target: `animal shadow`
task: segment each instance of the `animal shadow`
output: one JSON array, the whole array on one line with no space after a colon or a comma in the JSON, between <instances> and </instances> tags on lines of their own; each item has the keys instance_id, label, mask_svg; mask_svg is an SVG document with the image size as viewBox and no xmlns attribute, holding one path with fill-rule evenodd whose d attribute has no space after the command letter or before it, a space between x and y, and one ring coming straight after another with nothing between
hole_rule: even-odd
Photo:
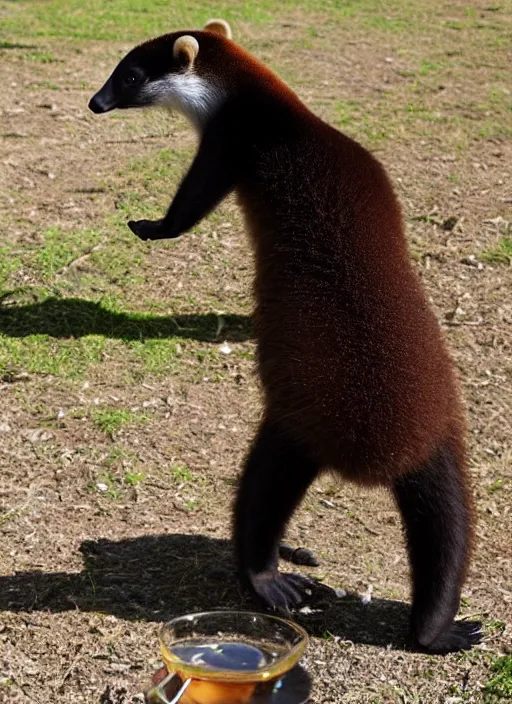
<instances>
[{"instance_id":1,"label":"animal shadow","mask_svg":"<svg viewBox=\"0 0 512 704\"><path fill-rule=\"evenodd\" d=\"M114 541L106 539L84 541L80 547L84 562L83 570L79 573L33 571L0 577L0 611L50 611L55 613L75 609L108 613L124 619L163 622L184 613L220 609L240 609L261 610L260 604L240 589L236 576L230 542L200 535L166 534ZM297 612L294 617L310 634L326 638L338 637L343 640L385 647L404 648L409 608L404 603L376 598L366 605L355 595L348 594L344 599L336 599L325 589L320 589L319 604L312 603L306 613Z\"/></svg>"},{"instance_id":2,"label":"animal shadow","mask_svg":"<svg viewBox=\"0 0 512 704\"><path fill-rule=\"evenodd\" d=\"M232 565L229 541L212 539L198 535L173 534L169 535L146 536L116 541L105 539L84 541L79 548L85 562L81 573L61 573L28 572L0 578L0 609L15 611L46 610L60 612L77 608L82 611L102 611L124 619L137 620L163 621L187 612L207 610L221 607L231 608L241 601Z\"/></svg>"},{"instance_id":3,"label":"animal shadow","mask_svg":"<svg viewBox=\"0 0 512 704\"><path fill-rule=\"evenodd\" d=\"M101 301L97 302L75 298L63 298L51 297L41 301L19 305L9 300L16 292L9 292L0 297L0 332L10 337L23 337L35 334L45 334L57 338L79 338L91 334L104 336L112 339L139 340L174 337L197 340L204 342L215 342L219 340L244 341L253 338L252 320L249 316L231 314L219 315L213 313L169 316L118 312L112 311L102 305Z\"/></svg>"}]
</instances>

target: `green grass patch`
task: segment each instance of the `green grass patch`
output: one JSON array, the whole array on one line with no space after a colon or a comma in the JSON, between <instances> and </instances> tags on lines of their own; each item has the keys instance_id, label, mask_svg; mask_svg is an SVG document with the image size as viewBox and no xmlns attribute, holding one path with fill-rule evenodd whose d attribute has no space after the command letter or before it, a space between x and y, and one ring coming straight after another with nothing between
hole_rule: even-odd
<instances>
[{"instance_id":1,"label":"green grass patch","mask_svg":"<svg viewBox=\"0 0 512 704\"><path fill-rule=\"evenodd\" d=\"M10 509L4 512L0 513L0 528L10 520L18 516L25 515L28 511L28 509L24 507L20 508L16 508Z\"/></svg>"},{"instance_id":2,"label":"green grass patch","mask_svg":"<svg viewBox=\"0 0 512 704\"><path fill-rule=\"evenodd\" d=\"M512 264L512 237L503 237L494 248L484 251L481 258L488 263L499 264L506 264L508 265Z\"/></svg>"},{"instance_id":3,"label":"green grass patch","mask_svg":"<svg viewBox=\"0 0 512 704\"><path fill-rule=\"evenodd\" d=\"M114 227L107 226L97 230L74 230L64 231L59 228L49 228L41 233L41 244L26 248L18 261L30 272L32 280L43 286L51 287L54 292L67 292L78 291L82 294L100 288L107 283L131 285L142 281L143 245L128 232L125 221L123 229L119 223Z\"/></svg>"},{"instance_id":4,"label":"green grass patch","mask_svg":"<svg viewBox=\"0 0 512 704\"><path fill-rule=\"evenodd\" d=\"M49 228L42 233L43 244L26 255L27 264L33 268L35 274L40 276L41 283L45 283L54 278L75 260L100 242L101 236L98 232L91 231L69 232L65 233L59 228Z\"/></svg>"},{"instance_id":5,"label":"green grass patch","mask_svg":"<svg viewBox=\"0 0 512 704\"><path fill-rule=\"evenodd\" d=\"M55 63L61 61L55 58L50 52L46 51L32 51L23 55L23 58L36 62L45 64L50 63Z\"/></svg>"},{"instance_id":6,"label":"green grass patch","mask_svg":"<svg viewBox=\"0 0 512 704\"><path fill-rule=\"evenodd\" d=\"M200 28L212 15L224 17L234 25L236 38L237 23L271 23L292 17L298 13L311 15L310 26L316 27L318 16L336 23L339 30L349 33L357 29L364 29L375 34L407 34L423 32L432 27L438 33L453 35L455 30L476 31L486 30L486 41L506 46L505 28L498 22L481 21L478 15L468 15L463 7L453 9L448 20L444 5L435 2L419 5L412 0L300 0L248 0L242 3L229 0L217 0L214 9L208 0L190 0L186 3L178 1L170 4L164 0L109 0L108 4L100 0L26 0L22 3L0 0L2 23L0 50L35 48L16 38L39 37L63 37L76 39L115 40L136 43L148 37L183 28ZM310 27L306 26L301 30L306 43L313 35Z\"/></svg>"},{"instance_id":7,"label":"green grass patch","mask_svg":"<svg viewBox=\"0 0 512 704\"><path fill-rule=\"evenodd\" d=\"M484 121L483 125L478 132L478 137L488 141L498 141L512 137L512 129L509 125L498 122L495 118L491 120L488 119Z\"/></svg>"},{"instance_id":8,"label":"green grass patch","mask_svg":"<svg viewBox=\"0 0 512 704\"><path fill-rule=\"evenodd\" d=\"M113 181L104 188L112 189L118 197L115 212L107 214L104 225L97 229L78 229L64 230L55 226L40 232L39 241L16 251L7 245L0 248L0 296L9 290L12 274L21 269L28 274L33 292L39 287L60 295L78 294L89 297L99 290L111 293L114 289L121 295L146 281L145 258L147 247L129 232L126 223L129 219L160 217L167 207L178 182L192 158L191 151L163 150L146 158L131 161L123 171L114 175Z\"/></svg>"},{"instance_id":9,"label":"green grass patch","mask_svg":"<svg viewBox=\"0 0 512 704\"><path fill-rule=\"evenodd\" d=\"M190 360L192 355L196 368L199 354L201 363L212 362L218 359L216 348L204 348L204 343L220 343L224 339L244 341L253 337L251 318L241 315L218 315L210 312L193 314L155 314L126 311L114 296L105 296L95 301L71 297L53 296L47 289L33 290L22 292L12 292L0 302L0 374L24 371L72 379L82 379L91 368L101 364L105 367L110 360L137 375L177 373L183 360ZM186 302L187 307L199 308L197 302ZM143 307L151 309L151 302L145 302ZM158 304L157 308L165 310L165 306Z\"/></svg>"},{"instance_id":10,"label":"green grass patch","mask_svg":"<svg viewBox=\"0 0 512 704\"><path fill-rule=\"evenodd\" d=\"M11 274L19 270L22 261L18 255L13 254L12 247L4 246L0 248L0 297L9 290L9 282Z\"/></svg>"},{"instance_id":11,"label":"green grass patch","mask_svg":"<svg viewBox=\"0 0 512 704\"><path fill-rule=\"evenodd\" d=\"M50 81L40 81L38 82L33 84L29 87L35 90L42 89L56 90L61 90L61 86L57 85L57 84Z\"/></svg>"},{"instance_id":12,"label":"green grass patch","mask_svg":"<svg viewBox=\"0 0 512 704\"><path fill-rule=\"evenodd\" d=\"M133 488L144 482L146 478L146 474L144 472L128 471L124 474L124 483L129 486Z\"/></svg>"},{"instance_id":13,"label":"green grass patch","mask_svg":"<svg viewBox=\"0 0 512 704\"><path fill-rule=\"evenodd\" d=\"M425 13L418 12L413 0L302 0L301 4L294 0L248 0L236 3L226 0L217 0L214 10L208 0L191 0L169 4L166 0L110 0L107 4L101 0L48 0L43 3L33 0L18 4L2 0L0 7L3 11L3 30L10 39L14 36L62 36L84 39L122 40L136 42L144 38L186 27L195 28L201 27L212 15L222 17L235 24L240 21L256 23L271 22L299 12L326 14L348 28L358 25L385 32L412 29L423 23Z\"/></svg>"},{"instance_id":14,"label":"green grass patch","mask_svg":"<svg viewBox=\"0 0 512 704\"><path fill-rule=\"evenodd\" d=\"M170 471L171 475L176 482L180 483L186 481L194 481L193 475L186 465L182 464L177 464L172 466Z\"/></svg>"},{"instance_id":15,"label":"green grass patch","mask_svg":"<svg viewBox=\"0 0 512 704\"><path fill-rule=\"evenodd\" d=\"M106 283L119 283L130 285L142 281L141 269L143 246L124 229L106 228L99 230L73 230L65 231L53 226L40 233L40 243L19 249L6 245L0 247L0 296L4 296L16 285L11 276L22 269L29 276L31 293L36 297L39 291L48 291L66 293L78 291L82 294L99 288Z\"/></svg>"},{"instance_id":16,"label":"green grass patch","mask_svg":"<svg viewBox=\"0 0 512 704\"><path fill-rule=\"evenodd\" d=\"M358 101L354 100L337 101L332 122L345 133L373 149L390 140L408 141L420 139L436 140L442 143L444 151L466 151L470 141L507 139L512 134L510 112L503 93L493 92L493 98L486 103L460 106L439 100L436 109L432 109L432 93L439 89L431 81L438 82L441 77L437 74L431 78L428 70L424 69L422 80L410 76L411 81L404 89L403 101L397 103L396 97L390 94L378 100L373 97ZM423 66L435 66L427 62L423 62ZM435 64L441 72L441 64Z\"/></svg>"},{"instance_id":17,"label":"green grass patch","mask_svg":"<svg viewBox=\"0 0 512 704\"><path fill-rule=\"evenodd\" d=\"M419 73L422 77L433 73L437 73L445 68L442 63L425 60L422 60L420 66Z\"/></svg>"},{"instance_id":18,"label":"green grass patch","mask_svg":"<svg viewBox=\"0 0 512 704\"><path fill-rule=\"evenodd\" d=\"M505 483L503 479L499 478L497 478L488 488L488 493L492 494L496 492L501 490L504 487Z\"/></svg>"},{"instance_id":19,"label":"green grass patch","mask_svg":"<svg viewBox=\"0 0 512 704\"><path fill-rule=\"evenodd\" d=\"M89 490L107 498L116 500L120 498L121 494L121 487L116 477L109 472L101 472L96 478L94 482L89 483L88 488Z\"/></svg>"},{"instance_id":20,"label":"green grass patch","mask_svg":"<svg viewBox=\"0 0 512 704\"><path fill-rule=\"evenodd\" d=\"M508 655L499 658L494 662L491 669L494 674L492 678L487 683L484 688L484 701L489 703L499 700L508 700L512 699L512 656Z\"/></svg>"},{"instance_id":21,"label":"green grass patch","mask_svg":"<svg viewBox=\"0 0 512 704\"><path fill-rule=\"evenodd\" d=\"M157 375L169 375L177 373L178 369L177 353L179 348L177 339L171 338L162 340L154 339L147 340L144 342L135 342L131 343L132 350L137 360L141 362L146 372Z\"/></svg>"},{"instance_id":22,"label":"green grass patch","mask_svg":"<svg viewBox=\"0 0 512 704\"><path fill-rule=\"evenodd\" d=\"M200 27L208 20L212 12L211 4L203 0L190 0L186 4L182 2L169 3L164 0L115 0L105 3L100 0L69 0L54 0L42 3L34 1L12 8L12 3L4 2L4 30L12 35L33 36L63 36L84 39L122 40L135 42L146 37L167 32L179 27ZM268 8L275 3L253 0L243 4L238 10L232 3L225 1L216 4L214 13L235 21L239 19L257 21L268 19ZM6 7L11 11L5 14Z\"/></svg>"},{"instance_id":23,"label":"green grass patch","mask_svg":"<svg viewBox=\"0 0 512 704\"><path fill-rule=\"evenodd\" d=\"M138 469L138 458L136 453L116 443L110 448L106 454L101 454L97 459L105 469L97 478L97 482L91 487L100 493L109 492L114 493L116 499L122 488L135 488L145 481L147 475ZM99 426L107 432L115 432L112 427L120 428L126 423L132 422L133 418L130 414L121 416L118 414L106 416L104 411L100 411ZM97 487L98 483L107 485L107 489L103 486ZM141 420L140 415L137 421Z\"/></svg>"},{"instance_id":24,"label":"green grass patch","mask_svg":"<svg viewBox=\"0 0 512 704\"><path fill-rule=\"evenodd\" d=\"M139 423L146 423L149 419L143 414L135 412L128 409L96 409L91 412L91 417L96 426L102 431L110 435L118 431L124 426L128 424Z\"/></svg>"},{"instance_id":25,"label":"green grass patch","mask_svg":"<svg viewBox=\"0 0 512 704\"><path fill-rule=\"evenodd\" d=\"M349 125L353 122L361 119L363 110L360 102L353 100L347 100L345 101L340 101L336 103L337 120L340 125Z\"/></svg>"},{"instance_id":26,"label":"green grass patch","mask_svg":"<svg viewBox=\"0 0 512 704\"><path fill-rule=\"evenodd\" d=\"M106 346L105 339L100 336L91 335L81 339L57 340L50 335L42 334L30 335L23 339L13 338L2 333L2 313L0 309L0 375L7 375L21 371L36 374L50 375L63 378L76 379L82 378L91 365L99 364Z\"/></svg>"},{"instance_id":27,"label":"green grass patch","mask_svg":"<svg viewBox=\"0 0 512 704\"><path fill-rule=\"evenodd\" d=\"M113 220L113 225L125 233L127 219L159 219L164 214L181 179L192 162L195 149L181 150L164 149L147 157L131 160L122 170L118 172L111 185L119 195L116 206L117 211Z\"/></svg>"},{"instance_id":28,"label":"green grass patch","mask_svg":"<svg viewBox=\"0 0 512 704\"><path fill-rule=\"evenodd\" d=\"M404 103L397 108L396 104L387 98L376 103L369 98L367 104L351 100L337 103L334 123L343 131L373 148L390 139L430 135L433 126L458 123L458 118L429 109L420 97L414 96L414 100Z\"/></svg>"},{"instance_id":29,"label":"green grass patch","mask_svg":"<svg viewBox=\"0 0 512 704\"><path fill-rule=\"evenodd\" d=\"M101 464L110 469L111 468L125 466L126 463L131 463L137 460L137 455L132 451L128 450L121 445L116 444L110 447L107 454L101 457Z\"/></svg>"},{"instance_id":30,"label":"green grass patch","mask_svg":"<svg viewBox=\"0 0 512 704\"><path fill-rule=\"evenodd\" d=\"M367 105L355 100L348 100L344 101L338 101L335 106L335 111L334 124L349 135L370 145L374 146L387 140L390 135L387 123L381 120L376 118L375 105Z\"/></svg>"}]
</instances>

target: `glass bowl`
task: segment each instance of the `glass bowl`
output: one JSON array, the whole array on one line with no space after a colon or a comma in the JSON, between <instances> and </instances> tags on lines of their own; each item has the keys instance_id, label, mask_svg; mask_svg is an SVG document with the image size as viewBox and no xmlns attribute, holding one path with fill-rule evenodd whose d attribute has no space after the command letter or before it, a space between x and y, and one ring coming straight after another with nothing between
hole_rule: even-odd
<instances>
[{"instance_id":1,"label":"glass bowl","mask_svg":"<svg viewBox=\"0 0 512 704\"><path fill-rule=\"evenodd\" d=\"M163 660L169 671L177 673L181 679L208 680L220 683L260 683L278 678L295 666L307 647L308 637L305 631L297 624L278 617L260 613L240 611L214 611L187 615L173 619L162 627L160 634L160 646Z\"/></svg>"}]
</instances>

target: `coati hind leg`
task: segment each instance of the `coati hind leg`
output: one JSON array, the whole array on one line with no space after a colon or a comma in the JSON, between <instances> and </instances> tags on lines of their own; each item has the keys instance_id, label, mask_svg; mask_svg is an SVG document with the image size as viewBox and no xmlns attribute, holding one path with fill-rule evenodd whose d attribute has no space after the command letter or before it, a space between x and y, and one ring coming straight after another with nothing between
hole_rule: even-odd
<instances>
[{"instance_id":1,"label":"coati hind leg","mask_svg":"<svg viewBox=\"0 0 512 704\"><path fill-rule=\"evenodd\" d=\"M301 603L308 591L314 589L317 583L301 575L280 573L277 568L279 543L289 519L311 483L318 473L319 467L312 459L273 423L266 421L262 425L249 454L240 483L234 511L234 542L239 571L242 581L249 585L266 604L283 612Z\"/></svg>"},{"instance_id":2,"label":"coati hind leg","mask_svg":"<svg viewBox=\"0 0 512 704\"><path fill-rule=\"evenodd\" d=\"M472 526L472 514L464 474L455 456L446 445L417 471L395 480L394 491L403 520L408 547L412 576L413 598L411 616L411 633L414 647L433 653L443 653L470 648L481 640L480 626L478 622L454 621L459 605L461 590L469 557Z\"/></svg>"}]
</instances>

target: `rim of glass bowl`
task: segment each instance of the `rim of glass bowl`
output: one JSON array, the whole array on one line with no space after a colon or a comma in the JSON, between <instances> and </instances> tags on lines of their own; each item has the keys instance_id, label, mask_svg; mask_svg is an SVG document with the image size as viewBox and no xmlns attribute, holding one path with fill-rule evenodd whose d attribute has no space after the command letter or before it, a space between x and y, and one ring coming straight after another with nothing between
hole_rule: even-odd
<instances>
[{"instance_id":1,"label":"rim of glass bowl","mask_svg":"<svg viewBox=\"0 0 512 704\"><path fill-rule=\"evenodd\" d=\"M222 610L198 612L177 617L161 626L159 636L160 646L162 657L168 669L177 672L187 678L224 682L241 683L262 682L277 678L291 669L298 661L306 649L309 640L306 631L296 623L277 616L249 611L233 611ZM169 641L168 635L166 643L166 634L178 622L207 616L218 617L255 617L261 620L280 624L285 626L296 633L300 637L299 641L268 667L257 670L232 671L228 670L211 670L185 662L170 652L169 645L179 642L179 638Z\"/></svg>"}]
</instances>

